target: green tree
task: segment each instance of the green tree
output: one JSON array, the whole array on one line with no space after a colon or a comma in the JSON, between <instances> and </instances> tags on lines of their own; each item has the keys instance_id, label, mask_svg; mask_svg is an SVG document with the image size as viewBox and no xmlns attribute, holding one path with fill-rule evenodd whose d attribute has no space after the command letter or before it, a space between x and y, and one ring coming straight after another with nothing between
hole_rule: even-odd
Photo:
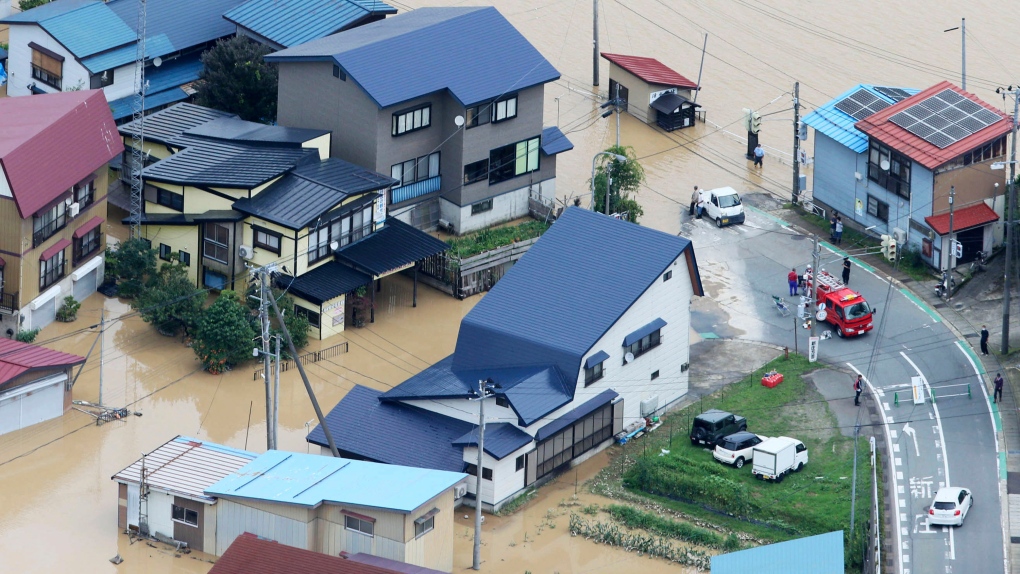
<instances>
[{"instance_id":1,"label":"green tree","mask_svg":"<svg viewBox=\"0 0 1020 574\"><path fill-rule=\"evenodd\" d=\"M152 249L148 241L140 238L132 238L123 242L115 249L109 249L106 259L108 265L106 272L120 279L118 286L118 293L125 298L132 299L138 296L142 292L147 282L156 274L156 251Z\"/></svg>"},{"instance_id":2,"label":"green tree","mask_svg":"<svg viewBox=\"0 0 1020 574\"><path fill-rule=\"evenodd\" d=\"M201 105L236 114L245 120L269 123L276 121L278 73L276 65L264 62L264 56L275 50L243 36L234 36L217 42L214 47L202 54L201 59L204 67L197 85L198 92L196 102Z\"/></svg>"},{"instance_id":3,"label":"green tree","mask_svg":"<svg viewBox=\"0 0 1020 574\"><path fill-rule=\"evenodd\" d=\"M643 210L632 194L637 192L645 179L644 170L638 161L633 148L628 146L613 146L604 151L627 157L629 161L623 162L603 156L605 161L596 167L594 181L594 188L595 210L601 213L605 213L605 207L607 180L607 172L611 176L610 195L610 208L609 213L627 213L629 221L636 223L643 214ZM592 179L587 182L591 190Z\"/></svg>"},{"instance_id":4,"label":"green tree","mask_svg":"<svg viewBox=\"0 0 1020 574\"><path fill-rule=\"evenodd\" d=\"M18 5L20 10L25 11L48 3L52 0L20 0Z\"/></svg>"},{"instance_id":5,"label":"green tree","mask_svg":"<svg viewBox=\"0 0 1020 574\"><path fill-rule=\"evenodd\" d=\"M236 292L225 289L209 308L204 312L199 320L193 345L193 349L205 368L213 374L217 374L252 357L253 342L256 332L251 328L249 312Z\"/></svg>"},{"instance_id":6,"label":"green tree","mask_svg":"<svg viewBox=\"0 0 1020 574\"><path fill-rule=\"evenodd\" d=\"M187 269L179 263L179 253L173 253L169 263L162 264L157 272L139 294L134 303L134 307L139 310L143 319L154 326L161 335L174 336L182 329L187 336L193 334L201 315L204 298L189 277Z\"/></svg>"},{"instance_id":7,"label":"green tree","mask_svg":"<svg viewBox=\"0 0 1020 574\"><path fill-rule=\"evenodd\" d=\"M308 335L310 327L307 317L294 313L295 303L293 298L275 286L272 289L272 294L275 299L280 310L284 315L285 324L290 334L296 349L301 349L308 344ZM245 299L249 310L252 330L257 333L261 332L261 325L258 313L259 306L258 295L259 281L253 280L248 283ZM271 322L271 335L282 335L282 331L279 327L279 323L270 304L268 308ZM284 341L281 345L281 352L289 355L286 344Z\"/></svg>"}]
</instances>

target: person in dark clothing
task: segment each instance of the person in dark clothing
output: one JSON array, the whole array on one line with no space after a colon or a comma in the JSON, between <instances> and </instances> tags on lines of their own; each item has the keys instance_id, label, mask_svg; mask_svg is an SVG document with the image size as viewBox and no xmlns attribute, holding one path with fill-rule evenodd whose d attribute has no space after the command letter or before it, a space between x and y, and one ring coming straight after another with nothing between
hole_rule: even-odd
<instances>
[{"instance_id":1,"label":"person in dark clothing","mask_svg":"<svg viewBox=\"0 0 1020 574\"><path fill-rule=\"evenodd\" d=\"M980 333L980 345L981 351L983 355L988 355L988 345L989 333L986 326L984 324Z\"/></svg>"},{"instance_id":2,"label":"person in dark clothing","mask_svg":"<svg viewBox=\"0 0 1020 574\"><path fill-rule=\"evenodd\" d=\"M997 373L997 375L994 381L994 387L993 402L997 403L1002 400L1002 394L1004 382L1001 373Z\"/></svg>"},{"instance_id":3,"label":"person in dark clothing","mask_svg":"<svg viewBox=\"0 0 1020 574\"><path fill-rule=\"evenodd\" d=\"M830 224L830 241L835 242L836 234L836 226L838 215L835 211L833 214L829 222Z\"/></svg>"},{"instance_id":4,"label":"person in dark clothing","mask_svg":"<svg viewBox=\"0 0 1020 574\"><path fill-rule=\"evenodd\" d=\"M861 394L863 390L863 386L862 375L859 374L854 382L853 386L855 393L855 407L860 405L859 401Z\"/></svg>"},{"instance_id":5,"label":"person in dark clothing","mask_svg":"<svg viewBox=\"0 0 1020 574\"><path fill-rule=\"evenodd\" d=\"M843 284L848 285L850 276L851 264L849 257L844 257L842 275Z\"/></svg>"}]
</instances>

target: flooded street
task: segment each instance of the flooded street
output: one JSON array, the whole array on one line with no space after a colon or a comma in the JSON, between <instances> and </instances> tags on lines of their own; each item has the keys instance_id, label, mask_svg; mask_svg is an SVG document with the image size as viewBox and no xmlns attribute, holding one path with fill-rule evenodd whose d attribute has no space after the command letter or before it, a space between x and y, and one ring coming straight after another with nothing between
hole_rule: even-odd
<instances>
[{"instance_id":1,"label":"flooded street","mask_svg":"<svg viewBox=\"0 0 1020 574\"><path fill-rule=\"evenodd\" d=\"M601 1L601 51L654 57L693 80L697 78L704 32L709 36L699 101L708 121L667 135L625 114L621 118L621 144L634 147L648 178L637 197L645 212L642 224L676 234L693 185L772 194L785 200L791 190L792 92L794 80L801 80L802 116L858 83L923 88L945 79L960 82L960 32L942 33L967 17L969 90L999 106L994 87L1018 82L1010 37L1019 24L1015 5L1006 1L978 0L967 4L967 14L957 2L912 0L896 3L861 2L731 1ZM60 418L0 437L0 572L155 573L205 573L211 557L195 553L176 558L164 548L129 542L117 529L117 488L110 476L177 434L260 452L266 448L264 386L253 378L253 363L217 377L202 371L194 353L177 339L162 337L135 315L127 303L97 294L86 300L74 323L55 323L42 330L36 343L85 356L97 338L101 308L109 321L102 344L96 344L74 389L75 400L98 401L102 371L102 401L142 414L99 426L86 414L72 410ZM411 281L399 277L385 280L377 304L375 325L345 332L350 352L305 367L320 403L326 412L356 383L384 391L453 351L460 320L481 297L460 301L428 287L419 288L417 308L411 308ZM499 0L493 3L562 74L562 79L546 86L545 125L559 124L576 148L559 156L557 189L564 204L579 196L587 206L592 155L615 142L615 119L603 119L592 88L592 2L577 0ZM574 487L573 471L540 490L536 500L512 517L486 517L483 571L498 574L641 571L683 573L685 568L570 537L567 526ZM281 375L280 449L304 452L314 413L295 368ZM733 269L722 254L694 239L707 291L737 304L739 285L727 276ZM767 114L760 139L768 151L763 172L753 172L744 156L741 107ZM455 573L470 570L473 523L460 510L456 520ZM731 320L729 336L757 337L765 326L745 316ZM402 11L423 6L464 4L453 0L405 0L391 3ZM577 481L587 480L605 463L604 453L578 467ZM332 347L344 338L311 342L307 350ZM580 505L605 502L579 488ZM601 94L609 85L607 61L601 60ZM119 553L125 562L116 567L107 560ZM123 237L125 231L111 224L113 235Z\"/></svg>"}]
</instances>

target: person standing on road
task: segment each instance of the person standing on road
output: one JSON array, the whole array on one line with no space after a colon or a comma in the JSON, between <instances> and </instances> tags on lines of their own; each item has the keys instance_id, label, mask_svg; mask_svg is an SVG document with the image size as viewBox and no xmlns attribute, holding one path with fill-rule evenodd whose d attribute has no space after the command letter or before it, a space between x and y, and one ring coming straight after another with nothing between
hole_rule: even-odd
<instances>
[{"instance_id":1,"label":"person standing on road","mask_svg":"<svg viewBox=\"0 0 1020 574\"><path fill-rule=\"evenodd\" d=\"M790 296L796 296L798 288L798 275L795 267L791 271L788 275L789 293Z\"/></svg>"},{"instance_id":2,"label":"person standing on road","mask_svg":"<svg viewBox=\"0 0 1020 574\"><path fill-rule=\"evenodd\" d=\"M981 351L983 355L988 355L988 345L989 333L986 326L982 324L982 329L980 333L980 345Z\"/></svg>"},{"instance_id":3,"label":"person standing on road","mask_svg":"<svg viewBox=\"0 0 1020 574\"><path fill-rule=\"evenodd\" d=\"M1002 398L1002 394L1004 382L1001 373L997 373L997 375L994 381L994 388L993 401L994 403L1001 402Z\"/></svg>"},{"instance_id":4,"label":"person standing on road","mask_svg":"<svg viewBox=\"0 0 1020 574\"><path fill-rule=\"evenodd\" d=\"M705 208L706 200L706 196L704 191L698 189L697 193L698 195L698 199L696 207L696 213L697 219L701 219Z\"/></svg>"},{"instance_id":5,"label":"person standing on road","mask_svg":"<svg viewBox=\"0 0 1020 574\"><path fill-rule=\"evenodd\" d=\"M835 231L834 230L835 236L835 244L841 244L841 240L843 231L843 225L841 217L837 216L836 218Z\"/></svg>"},{"instance_id":6,"label":"person standing on road","mask_svg":"<svg viewBox=\"0 0 1020 574\"><path fill-rule=\"evenodd\" d=\"M855 406L860 406L859 400L863 390L863 386L862 375L858 374L857 378L854 382L853 386L855 393Z\"/></svg>"},{"instance_id":7,"label":"person standing on road","mask_svg":"<svg viewBox=\"0 0 1020 574\"><path fill-rule=\"evenodd\" d=\"M844 285L848 285L850 276L851 266L851 262L849 257L844 257L843 263L842 278Z\"/></svg>"},{"instance_id":8,"label":"person standing on road","mask_svg":"<svg viewBox=\"0 0 1020 574\"><path fill-rule=\"evenodd\" d=\"M765 153L763 147L759 143L753 150L754 161L753 166L763 170L763 160Z\"/></svg>"},{"instance_id":9,"label":"person standing on road","mask_svg":"<svg viewBox=\"0 0 1020 574\"><path fill-rule=\"evenodd\" d=\"M699 187L695 184L691 200L689 212L689 216L694 216L695 212L700 196Z\"/></svg>"}]
</instances>

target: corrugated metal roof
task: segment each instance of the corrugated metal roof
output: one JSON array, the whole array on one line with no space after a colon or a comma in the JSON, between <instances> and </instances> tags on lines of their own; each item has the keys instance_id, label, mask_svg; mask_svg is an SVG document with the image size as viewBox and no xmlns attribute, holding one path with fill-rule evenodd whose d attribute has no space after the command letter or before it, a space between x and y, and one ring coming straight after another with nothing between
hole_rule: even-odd
<instances>
[{"instance_id":1,"label":"corrugated metal roof","mask_svg":"<svg viewBox=\"0 0 1020 574\"><path fill-rule=\"evenodd\" d=\"M30 23L37 23L42 21L91 4L99 4L98 0L55 0L50 2L23 12L12 14L1 20L0 23L7 24Z\"/></svg>"},{"instance_id":2,"label":"corrugated metal roof","mask_svg":"<svg viewBox=\"0 0 1020 574\"><path fill-rule=\"evenodd\" d=\"M330 261L295 278L288 275L280 275L277 280L279 286L290 291L294 295L314 304L319 305L371 283L372 277L352 269L348 266L336 261Z\"/></svg>"},{"instance_id":3,"label":"corrugated metal roof","mask_svg":"<svg viewBox=\"0 0 1020 574\"><path fill-rule=\"evenodd\" d=\"M182 213L142 213L139 219L141 224L178 226L176 225L191 226L203 222L237 222L245 219L246 215L240 212L232 210L208 210L201 213L194 214ZM126 225L133 225L134 219L129 216L121 221Z\"/></svg>"},{"instance_id":4,"label":"corrugated metal roof","mask_svg":"<svg viewBox=\"0 0 1020 574\"><path fill-rule=\"evenodd\" d=\"M393 571L397 574L446 574L443 572L420 566L369 554L362 552L347 556L347 560L353 562L385 568Z\"/></svg>"},{"instance_id":5,"label":"corrugated metal roof","mask_svg":"<svg viewBox=\"0 0 1020 574\"><path fill-rule=\"evenodd\" d=\"M346 504L386 509L402 512L411 512L467 477L463 473L378 463L308 454L270 450L239 470L228 475L205 491L208 496L235 497L314 508L323 503Z\"/></svg>"},{"instance_id":6,"label":"corrugated metal roof","mask_svg":"<svg viewBox=\"0 0 1020 574\"><path fill-rule=\"evenodd\" d=\"M233 24L223 19L223 14L244 0L146 0L146 32L148 36L166 35L177 51L185 50L217 39L234 35L236 29ZM138 12L139 0L111 0L106 4L129 26L137 33Z\"/></svg>"},{"instance_id":7,"label":"corrugated metal roof","mask_svg":"<svg viewBox=\"0 0 1020 574\"><path fill-rule=\"evenodd\" d=\"M619 395L611 389L607 389L563 415L556 420L540 428L536 434L535 441L541 441L551 436L601 407L613 401Z\"/></svg>"},{"instance_id":8,"label":"corrugated metal roof","mask_svg":"<svg viewBox=\"0 0 1020 574\"><path fill-rule=\"evenodd\" d=\"M932 170L984 144L992 141L1011 131L1012 121L1009 116L972 94L963 90L947 81L943 81L927 89L888 107L877 113L856 123L855 127L862 132L910 158L926 168ZM892 116L946 89L950 89L998 115L1002 119L942 149L928 142L890 121Z\"/></svg>"},{"instance_id":9,"label":"corrugated metal roof","mask_svg":"<svg viewBox=\"0 0 1020 574\"><path fill-rule=\"evenodd\" d=\"M348 0L250 0L225 13L224 18L285 48L301 44L330 35L357 25L368 18L398 13L396 9L380 1Z\"/></svg>"},{"instance_id":10,"label":"corrugated metal roof","mask_svg":"<svg viewBox=\"0 0 1020 574\"><path fill-rule=\"evenodd\" d=\"M541 139L541 150L546 155L554 155L571 150L575 147L566 136L557 126L543 128Z\"/></svg>"},{"instance_id":11,"label":"corrugated metal roof","mask_svg":"<svg viewBox=\"0 0 1020 574\"><path fill-rule=\"evenodd\" d=\"M188 103L180 103L145 117L145 139L149 141L167 144L179 137L188 130L207 122L221 118L238 116L221 111ZM134 121L120 126L118 130L124 137L130 137L136 134L138 128Z\"/></svg>"},{"instance_id":12,"label":"corrugated metal roof","mask_svg":"<svg viewBox=\"0 0 1020 574\"><path fill-rule=\"evenodd\" d=\"M150 110L162 106L187 99L189 96L183 89L176 87L165 91L146 95L145 102L145 110ZM109 103L114 119L118 120L132 115L135 96L128 96ZM146 136L148 136L148 130L146 130Z\"/></svg>"},{"instance_id":13,"label":"corrugated metal roof","mask_svg":"<svg viewBox=\"0 0 1020 574\"><path fill-rule=\"evenodd\" d=\"M39 25L78 58L83 58L127 44L134 46L137 42L137 34L109 8L108 3L96 2L40 21Z\"/></svg>"},{"instance_id":14,"label":"corrugated metal roof","mask_svg":"<svg viewBox=\"0 0 1020 574\"><path fill-rule=\"evenodd\" d=\"M557 80L560 73L494 8L488 7L421 8L278 52L265 57L270 62L304 61L334 61L382 108L447 89L462 105L470 105L492 99L502 94Z\"/></svg>"},{"instance_id":15,"label":"corrugated metal roof","mask_svg":"<svg viewBox=\"0 0 1020 574\"><path fill-rule=\"evenodd\" d=\"M697 89L697 84L653 58L601 52L601 56L647 82L660 85L691 89Z\"/></svg>"},{"instance_id":16,"label":"corrugated metal roof","mask_svg":"<svg viewBox=\"0 0 1020 574\"><path fill-rule=\"evenodd\" d=\"M953 234L975 227L988 224L997 221L1000 216L986 204L982 202L954 210ZM938 215L926 217L925 222L939 235L949 235L949 212Z\"/></svg>"},{"instance_id":17,"label":"corrugated metal roof","mask_svg":"<svg viewBox=\"0 0 1020 574\"><path fill-rule=\"evenodd\" d=\"M844 574L844 553L843 530L762 546L727 554L711 556L711 574L745 574L751 572L758 574L788 574L794 572L801 574Z\"/></svg>"},{"instance_id":18,"label":"corrugated metal roof","mask_svg":"<svg viewBox=\"0 0 1020 574\"><path fill-rule=\"evenodd\" d=\"M145 76L147 84L146 97L173 88L178 87L197 80L203 67L200 58L201 54L195 53L163 62L161 66L147 69Z\"/></svg>"},{"instance_id":19,"label":"corrugated metal roof","mask_svg":"<svg viewBox=\"0 0 1020 574\"><path fill-rule=\"evenodd\" d=\"M188 135L204 137L210 139L217 139L247 142L258 142L301 145L321 136L330 134L330 130L297 128L275 125L268 125L241 119L236 116L231 115L214 119L208 122L187 129L184 133Z\"/></svg>"},{"instance_id":20,"label":"corrugated metal roof","mask_svg":"<svg viewBox=\"0 0 1020 574\"><path fill-rule=\"evenodd\" d=\"M124 148L102 89L48 94L30 97L0 98L0 115L3 119L3 129L0 133L0 159L6 172L21 217L26 218L56 199L74 185L121 153Z\"/></svg>"},{"instance_id":21,"label":"corrugated metal roof","mask_svg":"<svg viewBox=\"0 0 1020 574\"><path fill-rule=\"evenodd\" d=\"M204 185L233 188L251 189L278 177L298 165L318 160L318 152L313 149L269 146L218 141L182 136L176 142L186 147L177 153L144 169L143 174L144 179L187 185Z\"/></svg>"},{"instance_id":22,"label":"corrugated metal roof","mask_svg":"<svg viewBox=\"0 0 1020 574\"><path fill-rule=\"evenodd\" d=\"M453 446L452 442L470 430L475 425L436 413L393 402L380 401L381 392L359 385L355 385L325 417L340 452L379 462L424 468L431 468L459 472L465 468L462 449ZM322 428L317 425L307 437L307 442L328 447Z\"/></svg>"},{"instance_id":23,"label":"corrugated metal roof","mask_svg":"<svg viewBox=\"0 0 1020 574\"><path fill-rule=\"evenodd\" d=\"M378 276L423 259L444 252L450 248L448 244L393 217L386 220L383 228L354 243L348 245L337 252L336 257L340 260L348 262L359 268Z\"/></svg>"},{"instance_id":24,"label":"corrugated metal roof","mask_svg":"<svg viewBox=\"0 0 1020 574\"><path fill-rule=\"evenodd\" d=\"M333 556L299 548L260 538L253 534L246 532L235 538L224 554L217 559L208 574L400 574L400 572L377 565L364 563L347 557Z\"/></svg>"},{"instance_id":25,"label":"corrugated metal roof","mask_svg":"<svg viewBox=\"0 0 1020 574\"><path fill-rule=\"evenodd\" d=\"M484 451L496 459L501 460L521 448L533 442L533 437L510 423L487 423L485 427L485 438ZM455 446L478 446L478 428L476 424L472 430L451 442Z\"/></svg>"},{"instance_id":26,"label":"corrugated metal roof","mask_svg":"<svg viewBox=\"0 0 1020 574\"><path fill-rule=\"evenodd\" d=\"M183 436L178 436L146 455L144 459L146 483L152 488L187 497L211 502L216 499L205 494L204 490L250 463L257 454ZM140 482L143 459L139 459L111 477L116 481L134 484Z\"/></svg>"},{"instance_id":27,"label":"corrugated metal roof","mask_svg":"<svg viewBox=\"0 0 1020 574\"><path fill-rule=\"evenodd\" d=\"M119 67L134 62L137 56L137 42L132 42L127 45L83 59L80 63L92 73L99 73ZM165 33L147 38L146 43L146 58L150 59L168 54L176 50Z\"/></svg>"},{"instance_id":28,"label":"corrugated metal roof","mask_svg":"<svg viewBox=\"0 0 1020 574\"><path fill-rule=\"evenodd\" d=\"M864 84L858 84L805 116L803 122L818 132L849 148L856 153L862 153L868 149L868 137L855 127L857 120L845 112L838 109L834 106L859 90L864 89L883 101L892 104L896 101L882 92L876 91L875 86ZM899 88L912 95L920 91L912 88Z\"/></svg>"},{"instance_id":29,"label":"corrugated metal roof","mask_svg":"<svg viewBox=\"0 0 1020 574\"><path fill-rule=\"evenodd\" d=\"M12 339L0 338L0 386L14 378L32 369L48 367L67 367L82 364L86 359L80 356L57 351L36 345L24 343Z\"/></svg>"}]
</instances>

